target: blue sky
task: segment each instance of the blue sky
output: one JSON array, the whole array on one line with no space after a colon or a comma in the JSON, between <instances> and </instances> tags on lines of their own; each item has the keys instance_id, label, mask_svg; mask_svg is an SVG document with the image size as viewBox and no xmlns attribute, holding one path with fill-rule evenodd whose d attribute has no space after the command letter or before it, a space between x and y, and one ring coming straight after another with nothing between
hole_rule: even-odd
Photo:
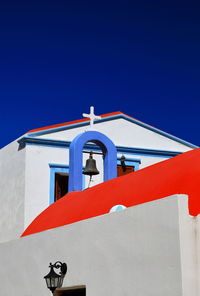
<instances>
[{"instance_id":1,"label":"blue sky","mask_svg":"<svg viewBox=\"0 0 200 296\"><path fill-rule=\"evenodd\" d=\"M89 105L94 105L97 114L121 111L195 144L200 145L198 129L199 123L200 95L200 19L199 15L200 5L195 1L99 1L78 1L74 0L56 1L4 1L0 6L0 123L1 139L0 146L4 146L27 131L34 128L74 120L81 118L83 112L89 112Z\"/></svg>"}]
</instances>

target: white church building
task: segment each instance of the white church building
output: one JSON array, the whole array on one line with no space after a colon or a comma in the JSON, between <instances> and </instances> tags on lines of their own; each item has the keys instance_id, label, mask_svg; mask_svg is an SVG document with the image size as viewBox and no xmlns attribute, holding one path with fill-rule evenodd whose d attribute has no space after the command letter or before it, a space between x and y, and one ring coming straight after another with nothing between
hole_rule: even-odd
<instances>
[{"instance_id":1,"label":"white church building","mask_svg":"<svg viewBox=\"0 0 200 296\"><path fill-rule=\"evenodd\" d=\"M85 114L83 119L31 130L0 150L0 183L2 203L0 209L0 258L1 262L0 275L2 282L0 296L15 295L25 296L40 295L50 295L43 278L48 271L49 262L63 261L67 263L68 269L62 286L54 291L54 295L61 296L85 295L90 296L110 295L139 296L195 296L200 295L198 285L200 268L198 264L197 251L200 246L193 234L194 229L199 225L198 218L194 219L188 212L188 198L185 192L175 192L166 198L154 200L136 206L122 205L124 211L114 211L120 203L113 204L113 210L107 214L94 214L91 218L64 225L25 236L20 238L24 231L39 214L45 224L45 219L42 212L51 208L56 204L61 205L63 199L72 198L75 193L80 192L80 196L87 196L90 192L99 195L98 191L107 192L100 184L111 187L127 180L145 168L193 150L198 147L174 136L123 113L117 112L96 116L92 106L89 115ZM81 173L92 150L99 174L92 177L91 183L88 176ZM97 143L106 140L113 145L113 152L116 148L116 158L108 157ZM89 139L81 149L81 156L77 157L78 141L82 136ZM77 163L81 161L81 168L79 177L75 171ZM116 167L116 171L108 167L112 165ZM119 184L121 191L124 184ZM119 181L111 182L119 177ZM135 186L134 180L129 182ZM107 167L105 172L105 162ZM84 206L81 211L85 211Z\"/></svg>"}]
</instances>

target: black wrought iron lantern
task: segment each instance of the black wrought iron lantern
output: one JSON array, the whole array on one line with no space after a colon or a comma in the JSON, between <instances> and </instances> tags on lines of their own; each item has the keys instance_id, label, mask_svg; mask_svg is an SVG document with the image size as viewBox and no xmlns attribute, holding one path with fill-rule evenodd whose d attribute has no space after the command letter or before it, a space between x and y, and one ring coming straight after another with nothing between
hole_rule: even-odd
<instances>
[{"instance_id":1,"label":"black wrought iron lantern","mask_svg":"<svg viewBox=\"0 0 200 296\"><path fill-rule=\"evenodd\" d=\"M47 286L51 291L53 294L56 288L61 288L63 283L63 278L64 280L65 275L67 272L67 267L66 263L63 263L59 261L57 261L57 262L53 264L51 262L49 266L50 267L50 271L44 278L46 281ZM60 272L58 273L55 272L54 269L60 269Z\"/></svg>"}]
</instances>

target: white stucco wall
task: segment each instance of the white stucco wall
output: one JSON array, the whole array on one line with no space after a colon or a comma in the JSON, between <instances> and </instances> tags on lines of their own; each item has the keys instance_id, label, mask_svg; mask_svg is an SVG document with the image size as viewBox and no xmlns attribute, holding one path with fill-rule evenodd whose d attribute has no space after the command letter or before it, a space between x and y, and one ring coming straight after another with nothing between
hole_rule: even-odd
<instances>
[{"instance_id":1,"label":"white stucco wall","mask_svg":"<svg viewBox=\"0 0 200 296\"><path fill-rule=\"evenodd\" d=\"M26 172L25 181L26 185L25 196L25 227L27 227L34 218L42 211L49 206L50 202L50 170L49 163L62 164L69 164L69 153L68 149L53 148L51 147L35 146L29 145L31 146L26 146Z\"/></svg>"},{"instance_id":2,"label":"white stucco wall","mask_svg":"<svg viewBox=\"0 0 200 296\"><path fill-rule=\"evenodd\" d=\"M15 141L0 150L0 198L1 202L0 211L0 242L10 240L20 236L24 228L24 203L25 181L25 150L18 151L19 144Z\"/></svg>"},{"instance_id":3,"label":"white stucco wall","mask_svg":"<svg viewBox=\"0 0 200 296\"><path fill-rule=\"evenodd\" d=\"M69 150L66 148L59 148L43 146L35 145L27 145L25 149L26 149L26 166L25 185L26 183L25 192L25 228L32 222L34 218L50 205L50 169L49 164L69 165ZM166 160L167 158L160 157L156 156L155 157L132 155L125 153L124 155L128 158L137 159L141 159L140 169L160 161ZM103 181L103 165L102 156L96 155L93 157L96 159L97 167L101 174L93 177L93 180L89 187L91 187ZM89 176L83 176L85 179L85 187L87 188L89 181ZM88 154L83 154L83 166L85 165Z\"/></svg>"},{"instance_id":4,"label":"white stucco wall","mask_svg":"<svg viewBox=\"0 0 200 296\"><path fill-rule=\"evenodd\" d=\"M1 289L1 294L5 296L14 295L18 296L51 295L43 278L49 271L48 265L58 260L68 263L68 272L64 280L64 286L86 285L86 296L132 295L143 296L183 296L183 285L187 286L187 279L182 277L183 271L180 251L183 242L180 238L180 227L182 232L182 236L186 235L180 221L180 215L188 215L187 200L185 196L176 195L123 210L123 211L105 215L29 236L11 242L0 244L0 277L2 282ZM191 257L191 253L189 249L186 256ZM198 296L191 292L188 296ZM194 273L190 277L197 277Z\"/></svg>"}]
</instances>

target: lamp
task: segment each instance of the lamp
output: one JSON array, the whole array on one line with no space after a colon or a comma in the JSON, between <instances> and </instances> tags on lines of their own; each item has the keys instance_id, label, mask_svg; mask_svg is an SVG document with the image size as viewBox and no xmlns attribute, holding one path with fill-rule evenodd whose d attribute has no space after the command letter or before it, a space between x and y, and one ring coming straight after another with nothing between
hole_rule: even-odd
<instances>
[{"instance_id":1,"label":"lamp","mask_svg":"<svg viewBox=\"0 0 200 296\"><path fill-rule=\"evenodd\" d=\"M67 272L67 264L59 261L57 261L57 262L53 264L51 262L49 266L50 270L50 272L43 278L47 281L46 282L48 289L50 289L52 293L53 294L56 288L61 288L63 283L63 278L64 280L65 275ZM54 271L54 267L56 269L60 269L60 270L59 274Z\"/></svg>"}]
</instances>

